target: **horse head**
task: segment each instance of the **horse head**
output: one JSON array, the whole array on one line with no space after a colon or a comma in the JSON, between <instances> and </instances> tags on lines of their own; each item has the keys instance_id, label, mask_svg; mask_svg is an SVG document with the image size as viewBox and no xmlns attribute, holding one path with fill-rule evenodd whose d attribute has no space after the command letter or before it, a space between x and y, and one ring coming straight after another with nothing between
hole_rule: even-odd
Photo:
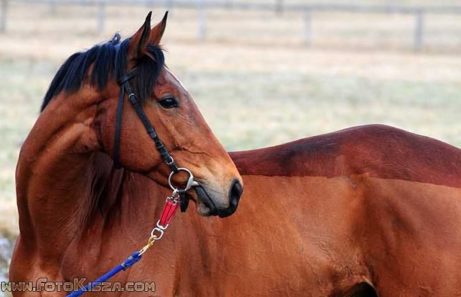
<instances>
[{"instance_id":1,"label":"horse head","mask_svg":"<svg viewBox=\"0 0 461 297\"><path fill-rule=\"evenodd\" d=\"M213 134L200 113L190 94L170 70L165 66L163 51L159 45L166 27L167 13L157 26L151 27L149 13L143 25L133 36L122 41L117 33L111 41L96 46L86 52L74 54L61 68L54 79L46 96L42 110L63 91L80 92L80 96L88 97L85 104L95 103L94 118L91 124L100 149L114 159L114 163L131 171L142 173L156 182L166 186L171 170L175 171L175 166L188 169L194 176L194 186L185 193L185 198L196 201L198 213L205 216L211 215L228 216L236 210L238 202L243 190L241 178L231 158ZM178 185L184 184L186 170L182 170L179 174L172 174L172 183ZM135 104L131 99L136 98Z\"/></svg>"}]
</instances>

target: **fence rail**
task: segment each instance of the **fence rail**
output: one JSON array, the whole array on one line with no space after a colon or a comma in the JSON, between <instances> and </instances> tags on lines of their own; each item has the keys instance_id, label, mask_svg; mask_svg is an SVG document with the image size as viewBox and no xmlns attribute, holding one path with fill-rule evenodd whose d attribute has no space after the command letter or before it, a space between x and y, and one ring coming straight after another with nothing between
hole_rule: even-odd
<instances>
[{"instance_id":1,"label":"fence rail","mask_svg":"<svg viewBox=\"0 0 461 297\"><path fill-rule=\"evenodd\" d=\"M212 9L236 9L246 11L273 11L278 14L286 12L298 12L302 16L304 24L303 36L302 37L306 46L312 45L312 15L316 13L326 12L362 13L385 14L397 14L410 15L414 17L413 40L413 46L414 50L418 51L424 48L425 44L424 40L426 19L428 15L461 15L461 6L447 5L430 6L418 5L404 5L396 4L390 5L317 3L309 4L291 4L287 3L283 0L273 0L262 3L240 2L233 0L120 0L10 0L0 0L0 32L5 32L7 29L7 16L10 3L37 4L48 4L53 11L57 5L61 6L68 5L93 6L97 8L96 21L96 31L99 33L104 32L107 16L106 10L108 6L137 5L163 5L168 9L175 7L196 9L198 13L197 28L197 39L202 40L206 39L207 27L207 15L206 11Z\"/></svg>"}]
</instances>

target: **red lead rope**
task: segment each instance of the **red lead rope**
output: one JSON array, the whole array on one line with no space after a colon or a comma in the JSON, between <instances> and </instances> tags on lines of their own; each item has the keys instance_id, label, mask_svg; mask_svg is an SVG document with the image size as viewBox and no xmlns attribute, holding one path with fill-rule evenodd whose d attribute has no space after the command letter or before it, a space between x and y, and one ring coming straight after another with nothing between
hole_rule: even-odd
<instances>
[{"instance_id":1,"label":"red lead rope","mask_svg":"<svg viewBox=\"0 0 461 297\"><path fill-rule=\"evenodd\" d=\"M180 204L170 199L167 199L167 200L162 211L161 216L159 222L160 225L164 227L168 226L172 219L179 205Z\"/></svg>"}]
</instances>

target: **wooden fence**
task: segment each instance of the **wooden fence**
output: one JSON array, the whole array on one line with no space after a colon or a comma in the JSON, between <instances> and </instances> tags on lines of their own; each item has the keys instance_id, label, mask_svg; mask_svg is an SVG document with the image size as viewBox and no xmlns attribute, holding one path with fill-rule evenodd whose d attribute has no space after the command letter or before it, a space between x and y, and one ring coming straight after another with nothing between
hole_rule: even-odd
<instances>
[{"instance_id":1,"label":"wooden fence","mask_svg":"<svg viewBox=\"0 0 461 297\"><path fill-rule=\"evenodd\" d=\"M322 12L345 12L350 13L397 14L410 15L414 17L413 38L413 47L415 51L421 50L425 45L425 21L428 15L442 14L445 15L461 15L461 6L416 6L391 4L387 5L374 5L334 4L330 3L320 4L289 4L282 0L269 0L263 3L247 2L238 2L234 0L58 0L0 0L0 32L5 32L7 28L8 8L10 3L14 2L19 3L44 4L49 5L53 11L57 5L72 5L93 6L97 8L96 21L96 25L95 30L99 33L104 32L107 16L106 10L108 6L127 5L144 5L148 6L157 5L164 5L168 10L174 7L189 8L196 9L198 13L197 24L197 39L202 40L206 39L207 25L207 11L211 9L237 9L245 11L273 11L277 14L281 14L285 12L298 12L302 16L304 24L303 35L302 37L306 46L312 45L312 17L315 13Z\"/></svg>"}]
</instances>

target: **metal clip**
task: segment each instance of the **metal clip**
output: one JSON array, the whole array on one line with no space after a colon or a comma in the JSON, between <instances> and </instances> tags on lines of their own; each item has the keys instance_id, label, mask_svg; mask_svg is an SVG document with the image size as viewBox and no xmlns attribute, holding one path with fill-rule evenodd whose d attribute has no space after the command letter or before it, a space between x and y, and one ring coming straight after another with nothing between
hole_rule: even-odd
<instances>
[{"instance_id":1,"label":"metal clip","mask_svg":"<svg viewBox=\"0 0 461 297\"><path fill-rule=\"evenodd\" d=\"M147 244L139 250L139 255L143 255L147 250L153 246L156 241L161 239L169 225L164 226L160 224L160 220L158 220L155 227L153 228L147 241ZM187 172L190 174L185 189L178 189L173 186L171 182L171 178L174 173L170 174L169 180L168 181L173 190L172 194L165 199L168 201L170 201L175 204L179 203L180 199L180 195L181 191L187 191L195 182L192 175L189 170L182 168L180 169Z\"/></svg>"},{"instance_id":2,"label":"metal clip","mask_svg":"<svg viewBox=\"0 0 461 297\"><path fill-rule=\"evenodd\" d=\"M179 203L180 198L180 194L178 190L176 188L169 197L168 195L166 199L168 201L170 201L175 204Z\"/></svg>"},{"instance_id":3,"label":"metal clip","mask_svg":"<svg viewBox=\"0 0 461 297\"><path fill-rule=\"evenodd\" d=\"M194 179L194 177L192 173L189 169L185 168L178 168L178 172L171 172L168 178L168 183L170 187L173 191L173 193L178 192L176 193L186 192L194 186L197 186L198 184ZM188 174L188 178L185 187L181 189L175 186L172 181L173 176L181 171L185 172Z\"/></svg>"},{"instance_id":4,"label":"metal clip","mask_svg":"<svg viewBox=\"0 0 461 297\"><path fill-rule=\"evenodd\" d=\"M153 230L152 228L151 234L151 238L153 238L155 240L160 240L163 236L164 235L164 231L165 229L157 227L156 226Z\"/></svg>"}]
</instances>

